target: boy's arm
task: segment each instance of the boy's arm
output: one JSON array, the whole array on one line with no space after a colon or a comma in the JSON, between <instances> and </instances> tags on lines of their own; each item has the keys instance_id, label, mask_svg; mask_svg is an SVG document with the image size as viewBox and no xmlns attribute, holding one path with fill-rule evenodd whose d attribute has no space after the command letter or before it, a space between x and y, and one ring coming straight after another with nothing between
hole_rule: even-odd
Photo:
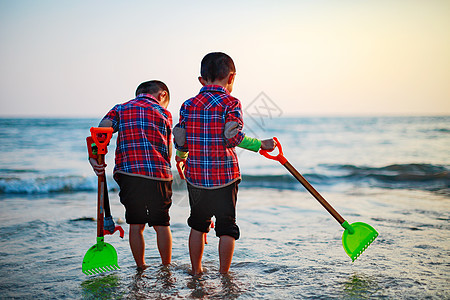
<instances>
[{"instance_id":1,"label":"boy's arm","mask_svg":"<svg viewBox=\"0 0 450 300\"><path fill-rule=\"evenodd\" d=\"M236 146L249 150L256 152L258 151L261 146L261 141L258 139L249 137L242 132L241 129L242 127L238 122L234 121L230 121L226 123L225 124L224 135L227 140L228 141L233 141L231 140L236 139L240 140L240 143L236 145ZM238 135L240 134L241 136ZM243 136L242 138L240 137ZM231 144L230 142L228 143Z\"/></svg>"},{"instance_id":2,"label":"boy's arm","mask_svg":"<svg viewBox=\"0 0 450 300\"><path fill-rule=\"evenodd\" d=\"M227 147L233 147L237 146L251 151L257 152L261 149L268 150L273 150L275 146L275 142L273 139L261 140L247 136L242 130L243 126L241 106L239 101L237 101L236 105L231 109L227 116L224 130L224 134L226 141Z\"/></svg>"},{"instance_id":3,"label":"boy's arm","mask_svg":"<svg viewBox=\"0 0 450 300\"><path fill-rule=\"evenodd\" d=\"M257 152L261 149L271 151L275 149L276 143L273 139L260 140L256 138L252 138L247 136L245 136L243 140L238 146L238 147Z\"/></svg>"},{"instance_id":4,"label":"boy's arm","mask_svg":"<svg viewBox=\"0 0 450 300\"><path fill-rule=\"evenodd\" d=\"M273 139L261 140L254 138L245 135L240 144L237 145L238 147L249 150L254 152L258 152L260 148L261 149L267 150L271 151L274 150L275 145L275 141ZM226 124L225 137L235 134L237 134L237 129L235 128L238 124L233 124L233 122L230 122Z\"/></svg>"},{"instance_id":5,"label":"boy's arm","mask_svg":"<svg viewBox=\"0 0 450 300\"><path fill-rule=\"evenodd\" d=\"M119 103L118 105L114 106L103 118L100 122L98 126L99 127L112 127L114 131L113 130L114 133L118 131L119 127L120 117L119 113L120 107Z\"/></svg>"},{"instance_id":6,"label":"boy's arm","mask_svg":"<svg viewBox=\"0 0 450 300\"><path fill-rule=\"evenodd\" d=\"M174 142L176 150L176 157L178 157L183 160L187 158L188 154L188 149L186 143L186 131L185 129L180 127L178 123L174 128L173 130Z\"/></svg>"},{"instance_id":7,"label":"boy's arm","mask_svg":"<svg viewBox=\"0 0 450 300\"><path fill-rule=\"evenodd\" d=\"M186 143L186 131L185 129L180 127L180 123L178 124L177 124L173 130L175 149L176 147L176 152L175 159L177 168L181 179L185 179L184 173L183 171L185 163L189 153L188 150Z\"/></svg>"},{"instance_id":8,"label":"boy's arm","mask_svg":"<svg viewBox=\"0 0 450 300\"><path fill-rule=\"evenodd\" d=\"M168 110L167 112L167 117L168 121L167 128L167 134L168 132L166 139L167 137L168 149L169 161L170 161L172 156L173 150L172 134L172 130L173 122L171 113Z\"/></svg>"},{"instance_id":9,"label":"boy's arm","mask_svg":"<svg viewBox=\"0 0 450 300\"><path fill-rule=\"evenodd\" d=\"M188 149L186 141L185 117L184 114L185 108L184 103L180 109L180 114L179 123L174 127L172 132L173 132L174 143L176 151L176 156L177 156L183 159L186 159L188 155Z\"/></svg>"},{"instance_id":10,"label":"boy's arm","mask_svg":"<svg viewBox=\"0 0 450 300\"><path fill-rule=\"evenodd\" d=\"M175 146L176 149L181 151L186 152L188 151L186 143L186 131L185 129L180 127L180 124L177 124L173 129L173 134Z\"/></svg>"},{"instance_id":11,"label":"boy's arm","mask_svg":"<svg viewBox=\"0 0 450 300\"><path fill-rule=\"evenodd\" d=\"M109 119L102 119L100 123L99 122L99 127L113 127L113 122Z\"/></svg>"},{"instance_id":12,"label":"boy's arm","mask_svg":"<svg viewBox=\"0 0 450 300\"><path fill-rule=\"evenodd\" d=\"M227 147L230 148L235 147L241 144L245 137L245 133L242 131L243 127L243 123L242 114L241 104L239 100L235 99L236 101L230 106L228 112L227 110L226 117L224 127L224 140Z\"/></svg>"},{"instance_id":13,"label":"boy's arm","mask_svg":"<svg viewBox=\"0 0 450 300\"><path fill-rule=\"evenodd\" d=\"M118 123L117 121L118 115L116 109L119 106L115 106L112 110L110 110L106 116L101 120L98 126L99 127L110 127L114 128L114 132L118 131L117 130L116 128ZM103 175L105 173L106 163L101 164L103 165L98 164L96 155L92 154L89 148L92 143L88 141L89 158L89 162L97 176Z\"/></svg>"},{"instance_id":14,"label":"boy's arm","mask_svg":"<svg viewBox=\"0 0 450 300\"><path fill-rule=\"evenodd\" d=\"M92 137L88 136L86 139L87 144L88 156L88 160L97 176L103 175L105 171L106 164L101 164L103 165L98 164L98 160L97 147Z\"/></svg>"},{"instance_id":15,"label":"boy's arm","mask_svg":"<svg viewBox=\"0 0 450 300\"><path fill-rule=\"evenodd\" d=\"M253 138L249 137L246 135L242 141L238 146L238 147L249 150L254 152L258 152L261 147L262 141L256 138Z\"/></svg>"}]
</instances>

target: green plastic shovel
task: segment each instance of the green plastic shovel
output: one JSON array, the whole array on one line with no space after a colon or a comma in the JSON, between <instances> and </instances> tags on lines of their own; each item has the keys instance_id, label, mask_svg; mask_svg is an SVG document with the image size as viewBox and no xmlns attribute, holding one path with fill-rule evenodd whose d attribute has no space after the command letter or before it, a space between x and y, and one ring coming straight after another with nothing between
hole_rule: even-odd
<instances>
[{"instance_id":1,"label":"green plastic shovel","mask_svg":"<svg viewBox=\"0 0 450 300\"><path fill-rule=\"evenodd\" d=\"M97 219L97 243L91 247L85 254L82 265L82 271L87 275L92 275L104 272L121 269L118 264L117 252L113 246L104 242L104 202L106 179L104 175L98 176ZM107 145L112 136L113 128L99 128L91 127L91 135L98 149L98 163L101 164L104 162L104 156L107 152ZM104 137L100 140L99 135Z\"/></svg>"},{"instance_id":2,"label":"green plastic shovel","mask_svg":"<svg viewBox=\"0 0 450 300\"><path fill-rule=\"evenodd\" d=\"M378 232L371 226L362 222L357 222L350 224L315 190L312 186L286 159L283 154L281 145L276 137L274 137L279 153L278 155L270 155L268 151L264 150L260 150L260 154L270 159L277 160L299 181L342 226L345 230L342 237L342 241L344 249L350 258L355 261L362 253L375 239L378 235Z\"/></svg>"}]
</instances>

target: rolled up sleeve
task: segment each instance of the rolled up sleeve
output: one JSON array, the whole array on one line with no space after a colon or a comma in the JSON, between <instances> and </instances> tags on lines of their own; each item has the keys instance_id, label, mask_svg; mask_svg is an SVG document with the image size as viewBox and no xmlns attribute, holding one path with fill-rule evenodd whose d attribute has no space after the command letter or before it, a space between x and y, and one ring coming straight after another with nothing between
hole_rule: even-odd
<instances>
[{"instance_id":1,"label":"rolled up sleeve","mask_svg":"<svg viewBox=\"0 0 450 300\"><path fill-rule=\"evenodd\" d=\"M186 142L186 138L185 119L185 110L184 105L183 105L180 110L180 116L179 123L173 128L174 142L175 148L179 151L184 152L188 152L188 146Z\"/></svg>"},{"instance_id":2,"label":"rolled up sleeve","mask_svg":"<svg viewBox=\"0 0 450 300\"><path fill-rule=\"evenodd\" d=\"M242 115L242 110L240 101L236 99L233 106L230 107L226 115L224 130L224 140L227 147L230 148L238 146L241 143L245 136L245 134L243 131L243 127L244 125Z\"/></svg>"}]
</instances>

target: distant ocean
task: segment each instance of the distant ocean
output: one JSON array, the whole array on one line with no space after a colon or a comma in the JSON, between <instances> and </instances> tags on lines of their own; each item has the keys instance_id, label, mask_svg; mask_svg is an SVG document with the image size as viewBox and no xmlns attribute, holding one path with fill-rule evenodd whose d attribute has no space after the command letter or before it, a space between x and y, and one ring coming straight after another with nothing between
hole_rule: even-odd
<instances>
[{"instance_id":1,"label":"distant ocean","mask_svg":"<svg viewBox=\"0 0 450 300\"><path fill-rule=\"evenodd\" d=\"M284 117L246 120L244 130L248 135L260 138L279 137L285 156L349 223L359 221L371 224L381 234L353 264L342 248L340 226L280 164L255 153L237 149L243 180L239 186L237 222L241 229L241 239L237 242L230 275L218 276L217 238L211 231L203 260L208 272L200 278L194 278L187 274L190 266L187 244L189 229L186 222L189 212L186 188L174 171L174 192L171 219L173 238L173 264L167 268L160 267L153 229L146 228L146 260L151 266L143 272L137 272L128 245L128 225L122 224L126 232L124 241L116 235L105 237L118 251L120 271L89 277L80 272L83 255L96 241L96 196L97 180L88 163L85 140L90 127L98 124L98 119L0 118L0 298L154 299L189 298L210 299L367 299L377 298L400 299L450 299L450 120L450 116L429 117ZM112 214L118 223L123 222L124 212L112 174L115 144L114 137L107 153L108 173Z\"/></svg>"}]
</instances>

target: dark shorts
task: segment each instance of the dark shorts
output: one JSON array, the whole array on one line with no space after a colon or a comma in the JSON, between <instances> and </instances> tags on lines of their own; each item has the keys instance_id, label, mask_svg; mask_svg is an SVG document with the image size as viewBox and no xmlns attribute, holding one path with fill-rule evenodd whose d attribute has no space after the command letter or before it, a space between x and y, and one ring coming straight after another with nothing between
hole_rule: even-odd
<instances>
[{"instance_id":1,"label":"dark shorts","mask_svg":"<svg viewBox=\"0 0 450 300\"><path fill-rule=\"evenodd\" d=\"M149 226L169 226L170 222L169 209L172 204L172 181L160 181L136 176L132 176L119 173L116 174L117 182L120 188L119 197L120 195L120 202L125 206L125 216L127 224L143 224L148 223Z\"/></svg>"},{"instance_id":2,"label":"dark shorts","mask_svg":"<svg viewBox=\"0 0 450 300\"><path fill-rule=\"evenodd\" d=\"M211 222L211 217L215 216L216 220L215 225L216 236L228 235L234 237L236 240L239 239L240 233L239 228L236 223L236 205L239 180L225 187L217 189L205 189L197 188L189 184L188 185L189 199L191 211L190 216L188 219L188 224L191 228L201 232L209 233Z\"/></svg>"}]
</instances>

